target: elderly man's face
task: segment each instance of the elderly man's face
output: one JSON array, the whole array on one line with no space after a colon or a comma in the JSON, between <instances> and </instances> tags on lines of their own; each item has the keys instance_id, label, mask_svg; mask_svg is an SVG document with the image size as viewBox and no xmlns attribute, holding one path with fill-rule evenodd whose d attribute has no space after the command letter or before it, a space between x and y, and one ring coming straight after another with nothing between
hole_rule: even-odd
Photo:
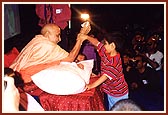
<instances>
[{"instance_id":1,"label":"elderly man's face","mask_svg":"<svg viewBox=\"0 0 168 115\"><path fill-rule=\"evenodd\" d=\"M49 40L55 43L57 43L61 41L61 36L60 38L61 32L61 31L59 27L55 26L51 27L53 28L48 28L48 32L49 32L48 36Z\"/></svg>"}]
</instances>

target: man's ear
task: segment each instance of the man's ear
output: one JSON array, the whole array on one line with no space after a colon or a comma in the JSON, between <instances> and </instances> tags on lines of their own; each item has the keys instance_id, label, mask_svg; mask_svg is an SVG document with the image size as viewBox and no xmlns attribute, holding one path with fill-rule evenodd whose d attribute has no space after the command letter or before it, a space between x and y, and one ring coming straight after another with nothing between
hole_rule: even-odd
<instances>
[{"instance_id":1,"label":"man's ear","mask_svg":"<svg viewBox=\"0 0 168 115\"><path fill-rule=\"evenodd\" d=\"M49 33L47 30L44 34L44 37L48 37Z\"/></svg>"}]
</instances>

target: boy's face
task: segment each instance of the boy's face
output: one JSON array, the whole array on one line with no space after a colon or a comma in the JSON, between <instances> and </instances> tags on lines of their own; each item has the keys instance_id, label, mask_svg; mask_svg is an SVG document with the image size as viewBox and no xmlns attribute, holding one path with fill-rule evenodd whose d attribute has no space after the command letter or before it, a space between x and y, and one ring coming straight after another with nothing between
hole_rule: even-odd
<instances>
[{"instance_id":1,"label":"boy's face","mask_svg":"<svg viewBox=\"0 0 168 115\"><path fill-rule=\"evenodd\" d=\"M104 42L104 46L106 50L106 53L111 53L114 48L113 49L112 43L110 44L105 40Z\"/></svg>"}]
</instances>

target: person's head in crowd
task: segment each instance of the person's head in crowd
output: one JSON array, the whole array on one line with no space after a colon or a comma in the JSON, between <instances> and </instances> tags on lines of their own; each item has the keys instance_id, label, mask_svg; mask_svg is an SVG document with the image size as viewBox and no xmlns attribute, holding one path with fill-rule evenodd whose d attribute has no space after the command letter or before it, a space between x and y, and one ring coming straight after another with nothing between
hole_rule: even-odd
<instances>
[{"instance_id":1,"label":"person's head in crowd","mask_svg":"<svg viewBox=\"0 0 168 115\"><path fill-rule=\"evenodd\" d=\"M23 86L23 79L22 81L21 77L17 76L17 72L10 68L6 67L4 69L4 90L5 88L4 92L3 105L3 110L7 112L15 112L19 111L19 110L20 94L18 89L17 88L21 83Z\"/></svg>"},{"instance_id":2,"label":"person's head in crowd","mask_svg":"<svg viewBox=\"0 0 168 115\"><path fill-rule=\"evenodd\" d=\"M59 27L57 25L53 24L48 24L44 25L44 26L41 30L41 34L45 37L49 39L47 40L57 43L61 41L61 36L60 38L61 31Z\"/></svg>"},{"instance_id":3,"label":"person's head in crowd","mask_svg":"<svg viewBox=\"0 0 168 115\"><path fill-rule=\"evenodd\" d=\"M13 70L13 69L6 67L4 69L4 74L10 77L14 78L14 83L16 87L21 86L19 87L23 87L23 83L24 83L22 78L21 77L20 73L16 71Z\"/></svg>"},{"instance_id":4,"label":"person's head in crowd","mask_svg":"<svg viewBox=\"0 0 168 115\"><path fill-rule=\"evenodd\" d=\"M111 32L113 33L108 33L104 36L104 40L103 41L105 45L105 47L107 51L106 53L109 53L114 51L114 50L121 53L122 51L122 47L125 41L124 36L122 33L118 32Z\"/></svg>"},{"instance_id":5,"label":"person's head in crowd","mask_svg":"<svg viewBox=\"0 0 168 115\"><path fill-rule=\"evenodd\" d=\"M149 53L155 53L157 50L159 39L157 36L158 35L151 35L148 39L146 43L147 51Z\"/></svg>"},{"instance_id":6,"label":"person's head in crowd","mask_svg":"<svg viewBox=\"0 0 168 115\"><path fill-rule=\"evenodd\" d=\"M145 52L145 38L143 32L139 31L136 31L134 36L133 37L132 42L132 46L135 53L136 54L138 54L140 52L141 53Z\"/></svg>"},{"instance_id":7,"label":"person's head in crowd","mask_svg":"<svg viewBox=\"0 0 168 115\"><path fill-rule=\"evenodd\" d=\"M121 100L115 103L113 107L112 105L111 111L142 111L142 108L135 103L135 102L130 99L124 99L122 100Z\"/></svg>"},{"instance_id":8,"label":"person's head in crowd","mask_svg":"<svg viewBox=\"0 0 168 115\"><path fill-rule=\"evenodd\" d=\"M139 69L137 70L144 68L145 68L147 63L145 58L144 57L140 55L136 55L135 57L136 69Z\"/></svg>"},{"instance_id":9,"label":"person's head in crowd","mask_svg":"<svg viewBox=\"0 0 168 115\"><path fill-rule=\"evenodd\" d=\"M133 45L139 42L143 42L145 39L144 38L144 34L140 31L136 31L133 37L132 42Z\"/></svg>"},{"instance_id":10,"label":"person's head in crowd","mask_svg":"<svg viewBox=\"0 0 168 115\"><path fill-rule=\"evenodd\" d=\"M131 58L132 59L133 58L133 54L129 49L125 49L122 53L122 57L123 63L124 65L128 65Z\"/></svg>"},{"instance_id":11,"label":"person's head in crowd","mask_svg":"<svg viewBox=\"0 0 168 115\"><path fill-rule=\"evenodd\" d=\"M82 53L79 53L75 61L75 62L79 62L87 59L86 55Z\"/></svg>"},{"instance_id":12,"label":"person's head in crowd","mask_svg":"<svg viewBox=\"0 0 168 115\"><path fill-rule=\"evenodd\" d=\"M130 57L127 59L127 63L124 66L129 67L129 68L134 68L134 69L137 69L138 71L141 71L142 70L143 71L145 68L147 64L146 59L142 55L135 55L134 57L131 58ZM123 58L123 63L125 63ZM124 57L123 57L124 58Z\"/></svg>"}]
</instances>

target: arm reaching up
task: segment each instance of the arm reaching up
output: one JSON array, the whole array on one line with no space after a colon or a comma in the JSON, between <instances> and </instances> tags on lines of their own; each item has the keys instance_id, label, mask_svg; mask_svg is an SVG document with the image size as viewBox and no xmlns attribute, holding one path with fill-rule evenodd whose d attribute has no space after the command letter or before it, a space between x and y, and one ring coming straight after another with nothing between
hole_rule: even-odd
<instances>
[{"instance_id":1,"label":"arm reaching up","mask_svg":"<svg viewBox=\"0 0 168 115\"><path fill-rule=\"evenodd\" d=\"M75 45L69 54L68 57L65 58L60 61L64 61L73 62L78 54L82 44L85 39L86 41L86 37L81 37L80 34L83 34L81 35L85 34L85 35L89 33L91 29L90 24L87 25L87 23L84 23L83 27L81 28L80 32L77 37L77 40Z\"/></svg>"},{"instance_id":2,"label":"arm reaching up","mask_svg":"<svg viewBox=\"0 0 168 115\"><path fill-rule=\"evenodd\" d=\"M78 36L79 36L79 38L87 39L89 41L95 46L97 47L97 46L99 42L98 40L90 36L83 34L80 33Z\"/></svg>"}]
</instances>

